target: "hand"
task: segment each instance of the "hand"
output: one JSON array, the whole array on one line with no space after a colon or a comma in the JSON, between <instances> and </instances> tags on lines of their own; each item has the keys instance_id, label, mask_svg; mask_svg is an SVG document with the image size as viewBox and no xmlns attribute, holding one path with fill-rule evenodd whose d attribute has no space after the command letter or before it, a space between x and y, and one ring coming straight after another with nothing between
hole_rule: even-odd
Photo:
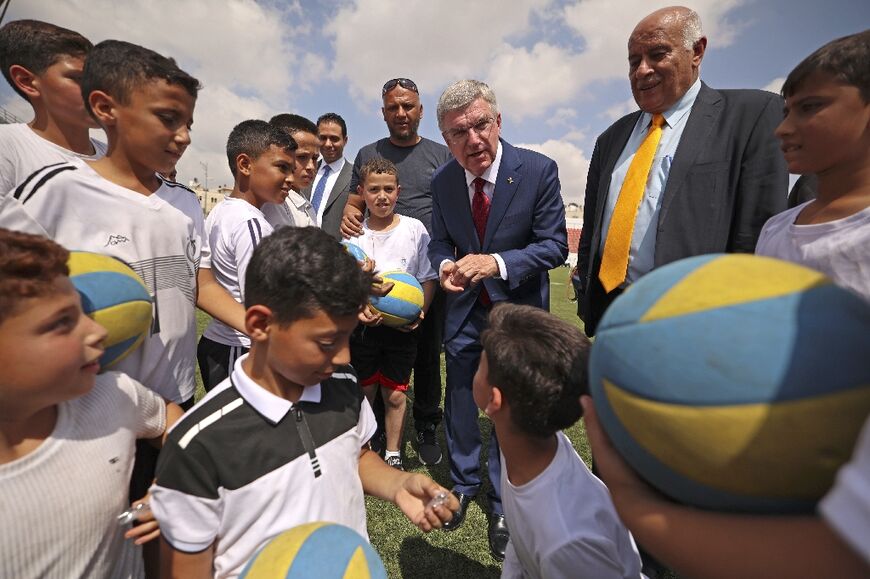
<instances>
[{"instance_id":1,"label":"hand","mask_svg":"<svg viewBox=\"0 0 870 579\"><path fill-rule=\"evenodd\" d=\"M441 527L452 518L453 514L459 507L459 503L455 495L439 485L427 476L420 474L409 474L403 481L394 498L394 502L402 511L408 519L424 532L428 532ZM440 493L445 493L448 497L443 503L432 506L426 505Z\"/></svg>"},{"instance_id":2,"label":"hand","mask_svg":"<svg viewBox=\"0 0 870 579\"><path fill-rule=\"evenodd\" d=\"M343 210L342 219L340 226L340 232L344 238L357 237L362 234L362 227L363 215L362 211L351 205L347 204Z\"/></svg>"},{"instance_id":3,"label":"hand","mask_svg":"<svg viewBox=\"0 0 870 579\"><path fill-rule=\"evenodd\" d=\"M599 476L608 488L618 509L621 504L628 502L636 503L640 501L661 501L666 499L641 479L619 454L600 425L592 398L585 394L580 400L583 410L584 423L588 440Z\"/></svg>"},{"instance_id":4,"label":"hand","mask_svg":"<svg viewBox=\"0 0 870 579\"><path fill-rule=\"evenodd\" d=\"M154 517L153 512L149 509L145 509L137 515L138 524L134 521L132 528L125 533L125 539L134 539L135 545L141 545L157 538L160 536L159 524ZM142 498L131 503L131 507L134 507L141 503L148 503L150 500L150 492Z\"/></svg>"},{"instance_id":5,"label":"hand","mask_svg":"<svg viewBox=\"0 0 870 579\"><path fill-rule=\"evenodd\" d=\"M455 286L464 287L476 284L487 278L496 277L499 273L499 269L497 261L492 255L484 254L469 254L460 259L456 262L451 281Z\"/></svg>"},{"instance_id":6,"label":"hand","mask_svg":"<svg viewBox=\"0 0 870 579\"><path fill-rule=\"evenodd\" d=\"M380 313L373 309L370 304L366 304L359 312L358 317L359 321L363 324L370 327L380 325L383 319Z\"/></svg>"},{"instance_id":7,"label":"hand","mask_svg":"<svg viewBox=\"0 0 870 579\"><path fill-rule=\"evenodd\" d=\"M445 291L452 293L458 293L464 291L464 287L455 285L453 282L453 273L456 268L456 264L452 262L447 262L442 269L441 267L440 278L440 284Z\"/></svg>"},{"instance_id":8,"label":"hand","mask_svg":"<svg viewBox=\"0 0 870 579\"><path fill-rule=\"evenodd\" d=\"M417 319L410 323L404 326L396 328L397 330L408 333L413 331L417 329L422 322L425 316L424 312L421 310Z\"/></svg>"}]
</instances>

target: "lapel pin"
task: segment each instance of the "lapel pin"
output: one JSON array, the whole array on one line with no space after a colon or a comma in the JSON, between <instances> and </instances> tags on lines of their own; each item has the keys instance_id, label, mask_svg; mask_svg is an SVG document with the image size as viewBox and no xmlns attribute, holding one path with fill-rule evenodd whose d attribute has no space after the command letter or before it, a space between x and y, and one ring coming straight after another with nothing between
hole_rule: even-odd
<instances>
[{"instance_id":1,"label":"lapel pin","mask_svg":"<svg viewBox=\"0 0 870 579\"><path fill-rule=\"evenodd\" d=\"M510 177L509 176L507 180L508 184L512 184L513 183L513 179L514 178Z\"/></svg>"}]
</instances>

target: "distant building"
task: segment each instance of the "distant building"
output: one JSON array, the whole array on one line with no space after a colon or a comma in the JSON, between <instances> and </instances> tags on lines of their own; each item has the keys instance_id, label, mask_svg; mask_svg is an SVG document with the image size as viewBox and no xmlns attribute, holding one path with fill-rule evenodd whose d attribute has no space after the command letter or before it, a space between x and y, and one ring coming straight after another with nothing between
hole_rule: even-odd
<instances>
[{"instance_id":1,"label":"distant building","mask_svg":"<svg viewBox=\"0 0 870 579\"><path fill-rule=\"evenodd\" d=\"M583 207L577 203L571 202L565 205L566 218L582 218Z\"/></svg>"},{"instance_id":2,"label":"distant building","mask_svg":"<svg viewBox=\"0 0 870 579\"><path fill-rule=\"evenodd\" d=\"M206 189L195 178L189 182L188 186L196 195L203 210L206 215L219 203L227 196L231 194L232 189L223 185L215 189Z\"/></svg>"},{"instance_id":3,"label":"distant building","mask_svg":"<svg viewBox=\"0 0 870 579\"><path fill-rule=\"evenodd\" d=\"M568 238L568 246L569 252L567 260L567 263L572 267L576 266L578 256L577 252L578 250L579 242L583 227L583 222L582 217L566 217L566 223ZM583 214L578 211L579 216Z\"/></svg>"}]
</instances>

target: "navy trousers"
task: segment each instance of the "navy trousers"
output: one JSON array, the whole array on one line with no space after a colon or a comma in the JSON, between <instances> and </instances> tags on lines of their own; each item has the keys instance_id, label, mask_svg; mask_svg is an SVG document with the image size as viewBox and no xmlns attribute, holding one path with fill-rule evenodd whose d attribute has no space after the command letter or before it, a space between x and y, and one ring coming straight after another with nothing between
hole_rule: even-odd
<instances>
[{"instance_id":1,"label":"navy trousers","mask_svg":"<svg viewBox=\"0 0 870 579\"><path fill-rule=\"evenodd\" d=\"M445 343L446 370L445 417L445 433L450 462L450 472L455 491L471 496L476 496L480 490L482 480L480 464L481 442L479 423L479 411L474 401L472 386L482 351L480 335L485 328L488 309L476 304L458 333ZM488 455L488 473L492 488L489 494L492 513L503 515L500 493L500 455L494 428L490 440Z\"/></svg>"}]
</instances>

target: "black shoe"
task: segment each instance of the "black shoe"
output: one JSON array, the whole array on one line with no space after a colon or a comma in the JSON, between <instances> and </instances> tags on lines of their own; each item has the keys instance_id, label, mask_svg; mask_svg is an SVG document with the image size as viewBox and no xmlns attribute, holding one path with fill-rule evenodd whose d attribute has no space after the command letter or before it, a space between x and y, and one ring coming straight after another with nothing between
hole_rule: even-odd
<instances>
[{"instance_id":1,"label":"black shoe","mask_svg":"<svg viewBox=\"0 0 870 579\"><path fill-rule=\"evenodd\" d=\"M428 425L422 430L418 430L416 437L418 457L421 463L426 466L431 466L439 464L442 459L442 451L437 441L436 432L436 425Z\"/></svg>"},{"instance_id":2,"label":"black shoe","mask_svg":"<svg viewBox=\"0 0 870 579\"><path fill-rule=\"evenodd\" d=\"M492 514L489 519L488 536L489 544L492 556L498 561L504 561L506 548L509 540L509 531L504 515L498 515Z\"/></svg>"},{"instance_id":3,"label":"black shoe","mask_svg":"<svg viewBox=\"0 0 870 579\"><path fill-rule=\"evenodd\" d=\"M459 508L454 513L452 519L444 523L442 527L444 531L452 531L459 527L464 521L466 512L474 497L460 493L455 491L451 491L457 498L459 502Z\"/></svg>"}]
</instances>

